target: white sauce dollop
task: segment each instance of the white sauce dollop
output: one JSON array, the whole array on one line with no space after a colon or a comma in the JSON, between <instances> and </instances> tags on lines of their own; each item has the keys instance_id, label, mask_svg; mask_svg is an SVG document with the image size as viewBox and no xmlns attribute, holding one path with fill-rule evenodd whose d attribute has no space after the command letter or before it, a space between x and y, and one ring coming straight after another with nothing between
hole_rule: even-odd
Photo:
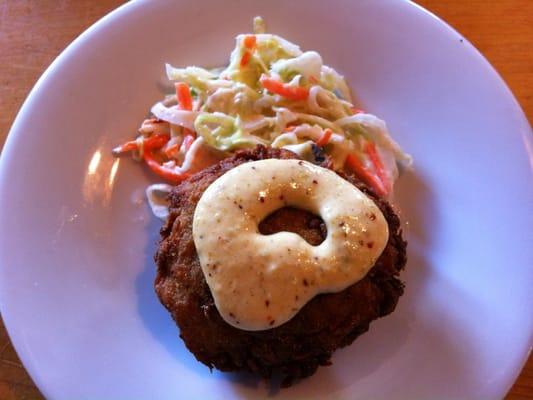
<instances>
[{"instance_id":1,"label":"white sauce dollop","mask_svg":"<svg viewBox=\"0 0 533 400\"><path fill-rule=\"evenodd\" d=\"M253 331L269 329L287 322L309 301L318 294L340 291L362 279L372 267L385 247L389 235L387 222L375 203L355 187L332 171L304 161L269 159L243 164L229 171L213 182L203 194L196 208L193 223L193 237L202 269L218 310L227 323L241 329ZM319 246L312 246L299 235L283 231L272 235L262 235L258 229L259 223L272 212L286 206L297 207L321 216L327 227L327 237Z\"/></svg>"}]
</instances>

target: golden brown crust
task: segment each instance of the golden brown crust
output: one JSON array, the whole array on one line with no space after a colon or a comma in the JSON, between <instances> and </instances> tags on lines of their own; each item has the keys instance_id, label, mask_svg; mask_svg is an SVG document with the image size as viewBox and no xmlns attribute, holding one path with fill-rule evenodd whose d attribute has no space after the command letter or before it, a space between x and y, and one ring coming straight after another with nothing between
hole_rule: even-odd
<instances>
[{"instance_id":1,"label":"golden brown crust","mask_svg":"<svg viewBox=\"0 0 533 400\"><path fill-rule=\"evenodd\" d=\"M342 176L362 190L376 202L388 221L390 236L386 247L374 266L363 280L338 293L320 295L311 300L293 319L276 328L263 331L246 331L235 328L226 323L218 313L203 275L195 249L192 233L192 223L195 207L202 194L211 183L227 171L245 162L271 158L298 158L289 151L258 146L255 150L242 151L195 175L175 188L171 194L171 212L168 220L161 230L161 242L155 257L158 269L155 285L156 291L163 305L169 310L180 329L180 335L188 348L203 364L225 371L246 370L268 378L277 370L285 376L285 384L313 374L319 365L327 365L334 350L349 344L358 336L367 331L370 322L393 311L399 298L403 293L403 285L397 276L406 263L406 243L402 238L399 220L388 203L375 195L372 191L353 176ZM312 244L319 244L325 237L325 229L320 219L306 212L287 208L274 213L262 222L260 228L262 233L267 234L283 230L289 230L299 234Z\"/></svg>"}]
</instances>

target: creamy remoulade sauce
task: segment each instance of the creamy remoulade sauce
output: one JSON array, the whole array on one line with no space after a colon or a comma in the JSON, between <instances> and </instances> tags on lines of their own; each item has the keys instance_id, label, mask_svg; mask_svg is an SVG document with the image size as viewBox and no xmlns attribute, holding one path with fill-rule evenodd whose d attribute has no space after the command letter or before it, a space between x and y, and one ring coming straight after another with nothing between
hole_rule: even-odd
<instances>
[{"instance_id":1,"label":"creamy remoulade sauce","mask_svg":"<svg viewBox=\"0 0 533 400\"><path fill-rule=\"evenodd\" d=\"M196 207L193 223L193 237L202 269L218 310L227 323L240 329L253 331L269 329L287 322L310 300L319 293L338 292L362 279L374 264L386 245L389 235L387 222L375 203L355 187L332 171L301 160L268 159L243 164L225 173L206 189ZM321 216L327 226L327 237L319 246L312 246L299 235L289 232L280 232L270 235L262 235L257 226L267 216L276 210L287 206L299 208Z\"/></svg>"}]
</instances>

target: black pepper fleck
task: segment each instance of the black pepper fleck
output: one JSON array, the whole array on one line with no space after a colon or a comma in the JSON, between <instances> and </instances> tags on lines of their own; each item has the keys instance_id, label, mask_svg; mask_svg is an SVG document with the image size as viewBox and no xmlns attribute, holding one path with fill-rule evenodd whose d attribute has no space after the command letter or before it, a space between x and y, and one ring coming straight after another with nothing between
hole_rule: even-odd
<instances>
[{"instance_id":1,"label":"black pepper fleck","mask_svg":"<svg viewBox=\"0 0 533 400\"><path fill-rule=\"evenodd\" d=\"M276 320L271 320L269 324L270 324L270 326L274 325L275 321Z\"/></svg>"},{"instance_id":2,"label":"black pepper fleck","mask_svg":"<svg viewBox=\"0 0 533 400\"><path fill-rule=\"evenodd\" d=\"M373 248L374 243L373 242L369 242L368 241L367 246L369 249Z\"/></svg>"},{"instance_id":3,"label":"black pepper fleck","mask_svg":"<svg viewBox=\"0 0 533 400\"><path fill-rule=\"evenodd\" d=\"M318 184L318 181L316 180L311 181L314 183L312 184Z\"/></svg>"},{"instance_id":4,"label":"black pepper fleck","mask_svg":"<svg viewBox=\"0 0 533 400\"><path fill-rule=\"evenodd\" d=\"M302 166L300 165L303 165L303 161L299 161L298 164L298 165Z\"/></svg>"},{"instance_id":5,"label":"black pepper fleck","mask_svg":"<svg viewBox=\"0 0 533 400\"><path fill-rule=\"evenodd\" d=\"M303 285L307 287L309 285L307 280L305 279L303 279Z\"/></svg>"},{"instance_id":6,"label":"black pepper fleck","mask_svg":"<svg viewBox=\"0 0 533 400\"><path fill-rule=\"evenodd\" d=\"M319 164L325 161L325 154L322 148L313 143L312 145L312 149L313 155L315 159L314 163L317 164Z\"/></svg>"},{"instance_id":7,"label":"black pepper fleck","mask_svg":"<svg viewBox=\"0 0 533 400\"><path fill-rule=\"evenodd\" d=\"M229 315L231 318L235 318L235 315L231 312L230 311Z\"/></svg>"},{"instance_id":8,"label":"black pepper fleck","mask_svg":"<svg viewBox=\"0 0 533 400\"><path fill-rule=\"evenodd\" d=\"M269 307L270 301L269 300L265 300L265 306L268 307Z\"/></svg>"},{"instance_id":9,"label":"black pepper fleck","mask_svg":"<svg viewBox=\"0 0 533 400\"><path fill-rule=\"evenodd\" d=\"M279 198L279 200L283 201L284 200L284 196L282 195L280 195Z\"/></svg>"},{"instance_id":10,"label":"black pepper fleck","mask_svg":"<svg viewBox=\"0 0 533 400\"><path fill-rule=\"evenodd\" d=\"M243 209L243 206L239 204L239 206L238 204L239 209Z\"/></svg>"}]
</instances>

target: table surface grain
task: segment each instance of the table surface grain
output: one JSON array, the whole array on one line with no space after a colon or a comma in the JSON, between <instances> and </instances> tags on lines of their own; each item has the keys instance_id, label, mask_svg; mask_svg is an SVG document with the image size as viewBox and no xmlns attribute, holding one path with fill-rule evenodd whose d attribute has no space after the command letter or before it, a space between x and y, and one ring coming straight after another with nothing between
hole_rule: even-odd
<instances>
[{"instance_id":1,"label":"table surface grain","mask_svg":"<svg viewBox=\"0 0 533 400\"><path fill-rule=\"evenodd\" d=\"M33 0L0 0L0 128L0 148L3 144L9 129L23 101L43 71L68 44L95 21L122 3L118 0ZM484 54L509 85L531 122L533 115L533 0L420 0L419 4L437 14L460 32ZM43 398L20 362L0 319L0 400L31 400ZM507 396L507 400L533 399L533 357L530 358Z\"/></svg>"}]
</instances>

